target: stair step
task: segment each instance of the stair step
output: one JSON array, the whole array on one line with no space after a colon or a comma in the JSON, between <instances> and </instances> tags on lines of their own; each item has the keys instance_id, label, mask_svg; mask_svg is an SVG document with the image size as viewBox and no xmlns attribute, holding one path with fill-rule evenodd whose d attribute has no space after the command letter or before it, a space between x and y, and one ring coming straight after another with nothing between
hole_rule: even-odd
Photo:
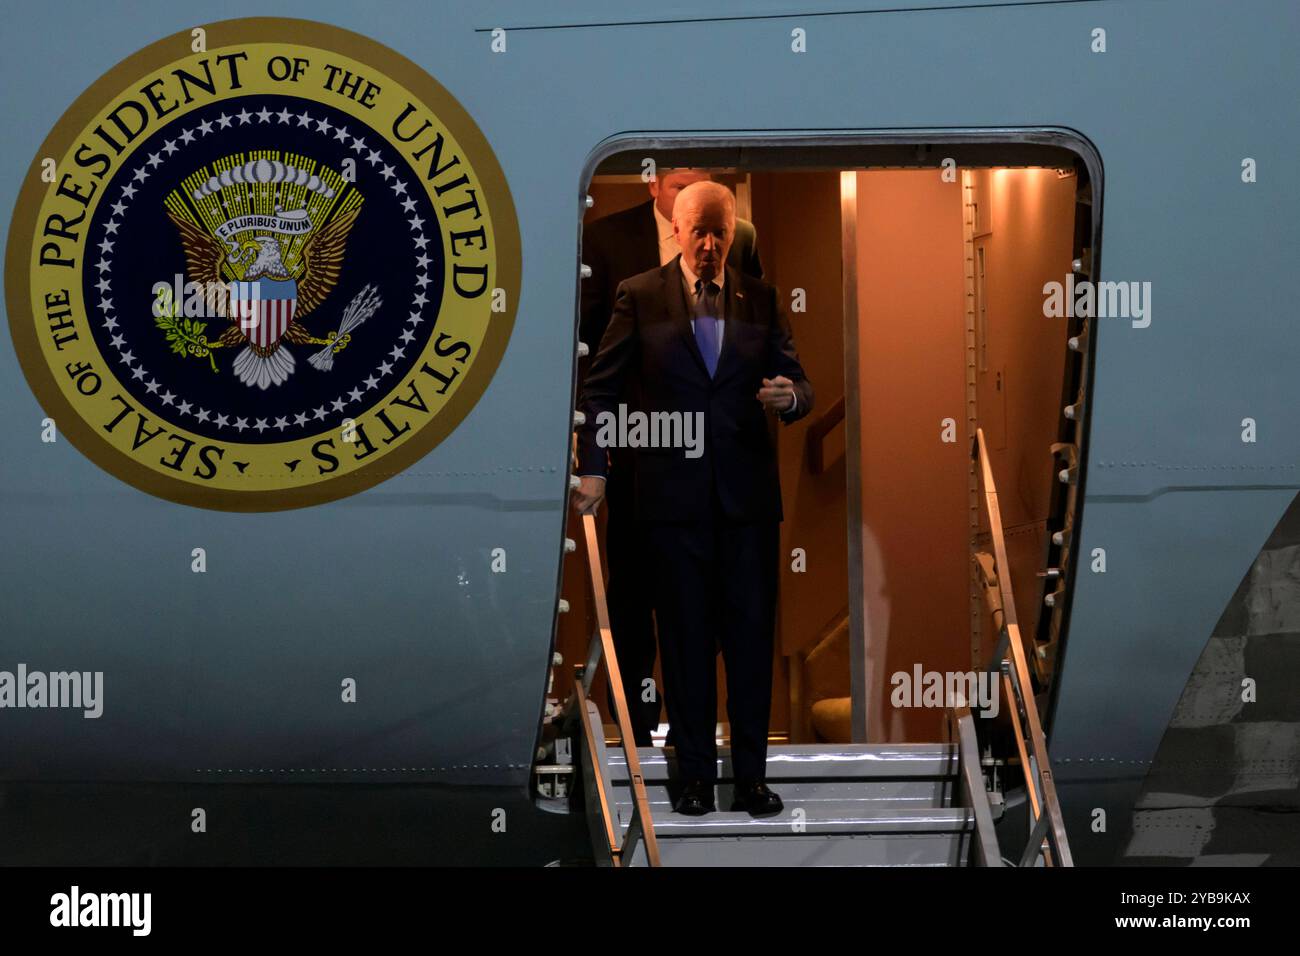
<instances>
[{"instance_id":1,"label":"stair step","mask_svg":"<svg viewBox=\"0 0 1300 956\"><path fill-rule=\"evenodd\" d=\"M962 865L968 854L974 823L973 813L967 808L872 808L850 801L826 801L823 805L795 807L788 803L780 815L756 819L745 813L715 812L698 818L673 814L668 806L652 808L653 824L663 866L919 866L948 867ZM795 830L792 810L803 809L802 830ZM643 844L633 856L633 865L645 866Z\"/></svg>"},{"instance_id":2,"label":"stair step","mask_svg":"<svg viewBox=\"0 0 1300 956\"><path fill-rule=\"evenodd\" d=\"M781 814L757 819L744 812L727 812L722 804L718 811L698 817L675 814L666 806L653 806L651 812L656 836L663 840L706 837L769 838L827 835L872 835L918 833L964 833L973 827L973 812L967 808L928 808L924 807L882 808L857 801L827 801L820 804L794 806L788 803ZM800 810L803 816L797 818L794 813Z\"/></svg>"},{"instance_id":3,"label":"stair step","mask_svg":"<svg viewBox=\"0 0 1300 956\"><path fill-rule=\"evenodd\" d=\"M694 840L666 840L659 843L661 866L674 867L962 867L969 855L969 837L965 834L936 833L930 834L893 836L786 837L770 839L707 838ZM631 865L638 867L647 866L643 848L639 844Z\"/></svg>"},{"instance_id":4,"label":"stair step","mask_svg":"<svg viewBox=\"0 0 1300 956\"><path fill-rule=\"evenodd\" d=\"M957 791L955 782L950 780L918 778L917 779L849 781L831 780L786 780L773 788L787 805L841 801L852 801L880 807L899 806L943 807L953 802ZM647 796L652 804L668 806L671 802L671 792L665 782L646 781ZM613 804L630 812L633 796L630 785L624 780L615 784L610 791ZM719 806L731 804L735 790L730 782L721 782L716 788L716 800Z\"/></svg>"},{"instance_id":5,"label":"stair step","mask_svg":"<svg viewBox=\"0 0 1300 956\"><path fill-rule=\"evenodd\" d=\"M884 779L930 777L952 777L958 770L958 754L955 745L942 743L865 745L811 744L769 746L766 770L767 781L802 779ZM671 762L665 749L640 747L637 751L644 781L664 782L669 778ZM620 746L607 747L610 779L616 782L627 782L626 756ZM719 747L718 781L732 780L730 747Z\"/></svg>"}]
</instances>

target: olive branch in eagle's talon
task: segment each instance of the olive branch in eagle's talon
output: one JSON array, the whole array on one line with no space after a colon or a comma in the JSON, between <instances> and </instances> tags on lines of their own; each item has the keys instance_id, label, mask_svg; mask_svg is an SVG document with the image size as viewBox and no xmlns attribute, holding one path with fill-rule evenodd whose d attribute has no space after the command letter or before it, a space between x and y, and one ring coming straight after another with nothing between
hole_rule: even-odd
<instances>
[{"instance_id":1,"label":"olive branch in eagle's talon","mask_svg":"<svg viewBox=\"0 0 1300 956\"><path fill-rule=\"evenodd\" d=\"M221 347L225 343L219 342L210 343L205 334L207 324L182 316L179 302L162 305L169 310L161 313L155 308L155 322L165 334L173 352L180 355L192 355L200 358L207 357L214 374L218 371L214 358L211 353L213 349Z\"/></svg>"}]
</instances>

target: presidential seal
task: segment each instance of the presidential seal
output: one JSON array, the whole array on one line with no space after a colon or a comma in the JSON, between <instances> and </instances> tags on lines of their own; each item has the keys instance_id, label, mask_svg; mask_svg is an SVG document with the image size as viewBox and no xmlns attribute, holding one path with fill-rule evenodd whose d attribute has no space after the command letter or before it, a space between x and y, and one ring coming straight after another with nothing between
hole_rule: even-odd
<instances>
[{"instance_id":1,"label":"presidential seal","mask_svg":"<svg viewBox=\"0 0 1300 956\"><path fill-rule=\"evenodd\" d=\"M278 510L340 499L403 472L461 424L492 378L510 335L519 289L519 238L513 203L497 161L471 118L434 79L394 52L354 33L305 21L254 19L211 24L199 52L190 32L156 43L113 69L76 102L47 139L20 194L7 244L6 281L11 334L27 380L58 431L97 464L140 490L187 505L234 511Z\"/></svg>"}]
</instances>

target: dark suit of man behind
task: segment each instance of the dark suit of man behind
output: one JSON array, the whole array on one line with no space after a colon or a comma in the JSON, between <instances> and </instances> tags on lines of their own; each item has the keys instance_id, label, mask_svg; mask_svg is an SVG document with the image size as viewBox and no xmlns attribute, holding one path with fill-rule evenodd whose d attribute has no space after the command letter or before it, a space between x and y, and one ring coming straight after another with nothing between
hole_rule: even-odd
<instances>
[{"instance_id":1,"label":"dark suit of man behind","mask_svg":"<svg viewBox=\"0 0 1300 956\"><path fill-rule=\"evenodd\" d=\"M659 694L651 701L643 700L644 681L653 675L656 656L655 632L647 571L643 566L644 544L635 539L630 452L611 448L611 472L606 490L607 511L606 546L609 569L608 597L611 626L636 745L652 746L652 732L659 720ZM658 190L654 199L595 221L583 231L583 261L593 272L582 284L580 316L580 339L596 352L609 322L619 284L625 279L663 264L664 222ZM728 263L757 278L763 277L753 225L739 218ZM707 179L707 175L664 170L657 185L665 190Z\"/></svg>"},{"instance_id":2,"label":"dark suit of man behind","mask_svg":"<svg viewBox=\"0 0 1300 956\"><path fill-rule=\"evenodd\" d=\"M646 565L653 577L668 713L674 733L679 775L696 791L692 814L712 810L712 786L716 778L716 690L715 637L720 641L726 668L733 769L737 780L752 784L764 781L770 707L779 531L783 515L777 461L764 408L757 397L777 375L789 410L780 417L789 423L811 411L813 397L774 288L728 267L721 292L721 350L712 376L699 346L680 258L621 283L611 321L586 379L581 402L587 419L579 434L579 475L600 476L606 473L605 450L596 444L602 413L612 413L631 382L638 410L704 416L703 454L690 459L683 448L636 448L633 453L633 507L647 546Z\"/></svg>"}]
</instances>

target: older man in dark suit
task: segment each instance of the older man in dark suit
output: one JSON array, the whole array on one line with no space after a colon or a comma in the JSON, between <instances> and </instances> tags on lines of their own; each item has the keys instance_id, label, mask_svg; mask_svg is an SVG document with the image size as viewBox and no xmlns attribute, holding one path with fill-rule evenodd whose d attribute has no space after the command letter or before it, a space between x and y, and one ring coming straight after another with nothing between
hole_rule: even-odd
<instances>
[{"instance_id":1,"label":"older man in dark suit","mask_svg":"<svg viewBox=\"0 0 1300 956\"><path fill-rule=\"evenodd\" d=\"M608 596L611 625L636 745L651 746L653 729L659 721L660 694L647 692L646 684L653 675L656 656L655 632L647 571L643 566L644 545L636 539L632 500L631 453L625 449L611 449L611 464L605 502L607 511L606 550L609 568ZM650 200L597 220L583 229L583 260L592 273L581 285L580 338L596 351L612 314L617 286L625 279L672 261L680 252L672 226L673 205L679 192L692 184L712 179L704 170L661 168L649 182ZM727 262L757 278L763 277L754 228L747 220L739 219Z\"/></svg>"},{"instance_id":2,"label":"older man in dark suit","mask_svg":"<svg viewBox=\"0 0 1300 956\"><path fill-rule=\"evenodd\" d=\"M702 448L639 447L633 451L633 506L652 575L668 710L682 785L674 809L695 816L712 811L717 773L715 636L725 659L735 799L731 809L765 816L782 810L781 799L764 784L770 710L779 534L783 514L777 462L765 410L788 424L811 411L813 396L774 288L725 265L735 230L734 196L720 184L700 181L680 191L672 223L682 253L669 263L621 283L611 320L586 378L581 404L587 419L579 432L579 487L573 503L580 512L593 514L603 497L607 461L599 430L631 387L636 411L694 416L703 426Z\"/></svg>"}]
</instances>

